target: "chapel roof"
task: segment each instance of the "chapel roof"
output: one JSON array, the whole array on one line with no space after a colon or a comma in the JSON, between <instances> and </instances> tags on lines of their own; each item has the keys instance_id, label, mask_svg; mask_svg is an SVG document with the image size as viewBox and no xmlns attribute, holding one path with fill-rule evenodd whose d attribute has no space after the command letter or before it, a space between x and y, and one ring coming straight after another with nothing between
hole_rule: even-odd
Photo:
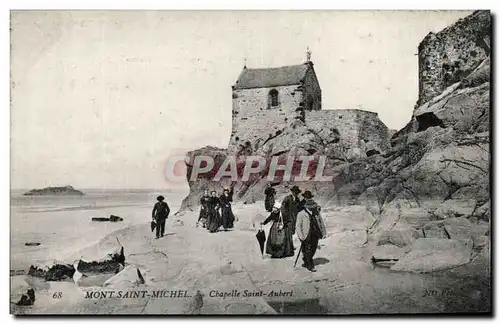
<instances>
[{"instance_id":1,"label":"chapel roof","mask_svg":"<svg viewBox=\"0 0 500 324\"><path fill-rule=\"evenodd\" d=\"M293 85L299 84L304 78L308 69L312 67L312 63L308 62L303 64L269 68L244 68L234 86L234 89L266 88L271 87Z\"/></svg>"}]
</instances>

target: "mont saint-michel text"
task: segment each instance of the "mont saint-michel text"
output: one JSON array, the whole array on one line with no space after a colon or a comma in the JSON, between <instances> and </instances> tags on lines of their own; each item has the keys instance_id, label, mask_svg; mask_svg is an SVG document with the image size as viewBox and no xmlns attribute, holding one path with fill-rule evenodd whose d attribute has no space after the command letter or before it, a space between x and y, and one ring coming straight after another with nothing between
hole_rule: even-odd
<instances>
[{"instance_id":1,"label":"mont saint-michel text","mask_svg":"<svg viewBox=\"0 0 500 324\"><path fill-rule=\"evenodd\" d=\"M85 297L87 299L104 299L115 298L122 299L145 298L188 298L192 296L185 290L156 290L152 291L144 290L108 290L106 291L87 291Z\"/></svg>"}]
</instances>

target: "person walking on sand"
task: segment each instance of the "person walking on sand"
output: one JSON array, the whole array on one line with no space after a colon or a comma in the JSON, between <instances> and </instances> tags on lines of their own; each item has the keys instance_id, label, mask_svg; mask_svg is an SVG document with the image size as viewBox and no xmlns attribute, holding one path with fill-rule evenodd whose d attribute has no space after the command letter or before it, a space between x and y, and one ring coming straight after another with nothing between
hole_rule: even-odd
<instances>
[{"instance_id":1,"label":"person walking on sand","mask_svg":"<svg viewBox=\"0 0 500 324\"><path fill-rule=\"evenodd\" d=\"M268 184L264 192L265 194L265 207L266 211L270 212L274 209L273 208L275 202L275 198L276 190L270 185L272 184Z\"/></svg>"},{"instance_id":2,"label":"person walking on sand","mask_svg":"<svg viewBox=\"0 0 500 324\"><path fill-rule=\"evenodd\" d=\"M222 225L226 232L228 228L229 229L234 227L234 215L232 211L231 205L233 193L233 189L227 189L227 188L223 190L223 194L220 196L219 201L219 206L221 211Z\"/></svg>"},{"instance_id":3,"label":"person walking on sand","mask_svg":"<svg viewBox=\"0 0 500 324\"><path fill-rule=\"evenodd\" d=\"M301 200L298 195L300 194L301 190L297 186L293 186L290 190L291 190L291 194L285 197L282 203L282 208L281 208L284 219L290 219L291 223L291 233L295 233L297 214L300 210L302 206Z\"/></svg>"},{"instance_id":4,"label":"person walking on sand","mask_svg":"<svg viewBox=\"0 0 500 324\"><path fill-rule=\"evenodd\" d=\"M210 198L209 192L208 189L206 189L203 196L201 197L200 202L200 211L198 220L196 224L196 228L200 222L200 220L204 229L206 227L208 215L208 205Z\"/></svg>"},{"instance_id":5,"label":"person walking on sand","mask_svg":"<svg viewBox=\"0 0 500 324\"><path fill-rule=\"evenodd\" d=\"M219 199L217 196L216 191L212 191L208 201L208 213L207 224L206 228L212 233L216 233L221 225L221 218L218 210L219 208Z\"/></svg>"},{"instance_id":6,"label":"person walking on sand","mask_svg":"<svg viewBox=\"0 0 500 324\"><path fill-rule=\"evenodd\" d=\"M265 225L272 220L273 223L269 231L268 238L266 245L266 253L271 255L272 258L283 258L293 256L294 252L291 228L291 220L284 218L281 212L281 204L277 201L273 207L271 214L260 224Z\"/></svg>"},{"instance_id":7,"label":"person walking on sand","mask_svg":"<svg viewBox=\"0 0 500 324\"><path fill-rule=\"evenodd\" d=\"M303 195L304 199L305 199L303 208L297 215L296 233L301 243L301 250L303 254L303 262L302 266L306 268L311 272L315 272L313 258L318 246L319 239L324 239L326 236L326 227L320 214L321 208L312 198L315 196L309 191L305 191Z\"/></svg>"},{"instance_id":8,"label":"person walking on sand","mask_svg":"<svg viewBox=\"0 0 500 324\"><path fill-rule=\"evenodd\" d=\"M164 197L160 195L160 196L157 197L158 202L155 204L152 212L152 216L153 220L155 220L157 224L156 229L156 237L157 239L164 236L166 219L167 219L170 212L170 208L166 202L164 202Z\"/></svg>"}]
</instances>

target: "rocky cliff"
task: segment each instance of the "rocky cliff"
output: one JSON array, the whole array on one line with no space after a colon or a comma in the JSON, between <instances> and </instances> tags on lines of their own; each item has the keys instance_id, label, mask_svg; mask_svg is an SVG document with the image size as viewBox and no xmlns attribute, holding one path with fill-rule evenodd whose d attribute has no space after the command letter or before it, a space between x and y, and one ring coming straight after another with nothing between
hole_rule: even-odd
<instances>
[{"instance_id":1,"label":"rocky cliff","mask_svg":"<svg viewBox=\"0 0 500 324\"><path fill-rule=\"evenodd\" d=\"M452 60L454 68L445 74L441 73L435 91L421 91L421 96L408 126L393 135L389 144L389 134L393 134L376 116L366 112L328 110L309 113L304 120L294 120L285 128L277 130L271 134L264 134L257 140L242 147L238 155L260 155L268 158L274 156L327 155L326 170L334 177L331 182L308 181L299 183L302 188L311 188L323 205L363 205L378 219L375 233L397 227L410 227L423 235L423 227L430 222L455 217L461 217L479 222L488 222L490 215L489 173L490 163L489 139L490 93L490 71L489 46L490 14L486 11L479 11L432 36L445 42L443 46L428 45L430 36L425 38L419 48L420 61L438 57L443 69L449 71L449 65L444 60ZM246 182L234 183L236 200L252 203L263 198L263 189L267 181L264 172ZM195 207L203 189L212 188L220 189L220 185L207 180L190 181L191 191L184 201L182 208ZM206 153L222 161L228 153L224 149L205 148L188 153L192 157ZM294 181L281 181L275 183L279 194L285 192ZM420 64L420 84L424 82L429 69L426 64Z\"/></svg>"},{"instance_id":2,"label":"rocky cliff","mask_svg":"<svg viewBox=\"0 0 500 324\"><path fill-rule=\"evenodd\" d=\"M190 187L190 195L184 199L181 209L196 207L204 189L221 191L222 187L227 187L231 184L231 180L224 176L220 181L212 181L213 177L221 167L225 170L231 167L223 164L228 156L234 157L239 180L243 175L243 170L248 156L261 156L266 162L266 167L259 173L251 176L248 180L232 182L235 192L234 198L249 203L264 199L263 191L268 182L272 182L278 193L286 192L291 185L296 184L304 188L309 188L317 192L321 191L321 196L326 197L334 191L334 183L314 181L320 156L326 157L324 176L336 171L335 167L354 161L384 153L390 148L389 141L389 129L381 122L376 113L359 110L322 110L307 113L304 121L297 119L269 134L259 133L254 142L249 141L237 151L208 147L188 152L187 177ZM310 180L300 181L294 181L295 177L286 178L282 172L278 171L275 178L271 181L266 178L269 173L269 164L273 158L277 158L280 165L285 165L289 158L293 160L294 175L298 175L301 165L300 156L307 156L313 159L307 174ZM196 156L208 156L214 158L215 164L212 172L201 174L195 179L191 178L193 165Z\"/></svg>"}]
</instances>

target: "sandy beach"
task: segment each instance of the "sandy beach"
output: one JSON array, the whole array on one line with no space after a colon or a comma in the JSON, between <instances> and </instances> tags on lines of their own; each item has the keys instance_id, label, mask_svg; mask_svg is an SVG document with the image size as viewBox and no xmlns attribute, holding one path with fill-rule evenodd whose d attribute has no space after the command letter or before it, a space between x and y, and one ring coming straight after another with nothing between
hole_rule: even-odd
<instances>
[{"instance_id":1,"label":"sandy beach","mask_svg":"<svg viewBox=\"0 0 500 324\"><path fill-rule=\"evenodd\" d=\"M109 191L94 190L86 191L86 195L81 197L67 196L52 197L42 196L22 196L23 190L13 191L11 199L10 236L11 255L11 270L24 270L34 263L55 260L64 260L71 256L77 251L96 244L105 236L115 231L135 225L148 224L151 219L151 210L157 196L162 191L146 190L129 191L125 190ZM181 200L185 194L185 190L168 191L169 204L174 212L179 208ZM105 222L92 222L91 217L108 217L112 214L122 217L124 221L115 223ZM38 242L42 245L30 247L23 245L27 242Z\"/></svg>"},{"instance_id":2,"label":"sandy beach","mask_svg":"<svg viewBox=\"0 0 500 324\"><path fill-rule=\"evenodd\" d=\"M294 268L295 256L283 259L272 259L266 255L262 256L255 238L257 224L267 216L262 202L246 205L236 202L233 207L237 220L233 231L212 233L195 226L198 211L186 211L168 218L165 237L156 241L149 227L150 203L99 209L47 212L37 217L55 217L75 213L82 221L70 224L62 221L44 232L25 219L17 224L13 219L11 270L25 270L31 263L44 262L53 259L71 264L76 260L97 260L118 247L118 241L123 245L126 257L124 269L116 275L110 275L99 278L90 278L78 283L72 281L48 282L26 275L11 276L11 302L28 285L36 287L37 301L32 307L11 306L14 314L193 314L193 308L197 314L276 314L281 313L326 314L416 313L469 312L488 311L490 306L489 261L487 253L475 256L469 264L454 269L424 274L397 272L371 264L370 259L377 244L367 237L367 222L360 221L359 206L340 207L332 206L325 208L323 213L329 234L327 238L320 241L320 248L314 257L318 272L312 273L301 267L301 259ZM121 215L125 219L122 223L92 224L88 219L97 213ZM20 242L29 239L43 242L39 247L26 247ZM142 284L136 284L138 268L146 281ZM201 308L196 297L198 290L203 300ZM50 231L68 233L64 238ZM300 243L294 236L294 245L298 251ZM40 234L36 237L30 237L30 230ZM127 295L126 291L135 291L138 295ZM54 293L61 293L62 298L54 298ZM94 296L88 292L100 292ZM24 222L31 225L21 227ZM263 228L268 232L269 224Z\"/></svg>"}]
</instances>

